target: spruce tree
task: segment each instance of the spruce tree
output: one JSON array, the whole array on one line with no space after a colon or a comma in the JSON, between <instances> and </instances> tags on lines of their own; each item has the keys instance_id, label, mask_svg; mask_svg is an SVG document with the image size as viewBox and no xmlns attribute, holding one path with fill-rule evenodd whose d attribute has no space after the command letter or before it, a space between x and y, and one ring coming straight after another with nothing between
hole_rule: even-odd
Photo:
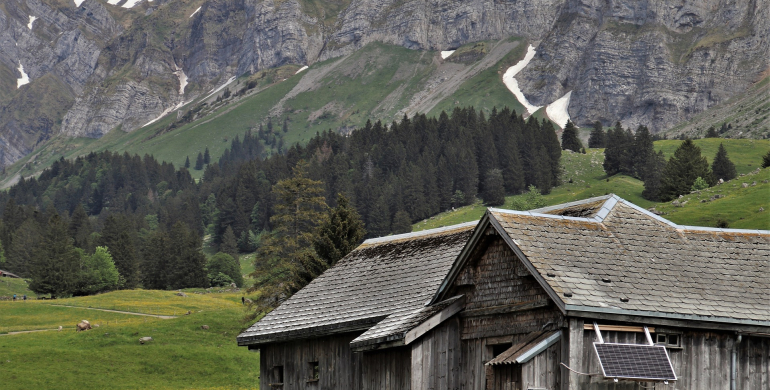
<instances>
[{"instance_id":1,"label":"spruce tree","mask_svg":"<svg viewBox=\"0 0 770 390\"><path fill-rule=\"evenodd\" d=\"M252 291L260 290L260 297L257 302L256 313L263 313L277 306L292 294L292 288L287 283L306 257L315 255L312 245L317 237L317 227L325 222L327 208L324 196L323 183L309 178L308 173L309 165L304 160L300 160L293 169L292 176L275 184L272 191L275 202L270 222L274 229L264 237L255 257L255 271L250 274L255 280Z\"/></svg>"},{"instance_id":2,"label":"spruce tree","mask_svg":"<svg viewBox=\"0 0 770 390\"><path fill-rule=\"evenodd\" d=\"M194 168L196 170L202 170L204 166L204 161L203 154L199 152L197 156L196 161Z\"/></svg>"},{"instance_id":3,"label":"spruce tree","mask_svg":"<svg viewBox=\"0 0 770 390\"><path fill-rule=\"evenodd\" d=\"M82 249L88 253L92 253L95 248L92 248L93 244L90 237L93 229L90 223L89 218L83 206L79 203L73 212L69 222L69 232L74 242L75 247Z\"/></svg>"},{"instance_id":4,"label":"spruce tree","mask_svg":"<svg viewBox=\"0 0 770 390\"><path fill-rule=\"evenodd\" d=\"M606 136L603 167L605 172L608 176L611 176L621 172L622 162L626 140L625 137L625 133L619 121L617 122L615 127L607 131Z\"/></svg>"},{"instance_id":5,"label":"spruce tree","mask_svg":"<svg viewBox=\"0 0 770 390\"><path fill-rule=\"evenodd\" d=\"M712 171L712 182L716 183L721 179L725 181L731 180L737 176L735 166L728 157L727 152L722 143L721 142L718 151L712 163L711 169Z\"/></svg>"},{"instance_id":6,"label":"spruce tree","mask_svg":"<svg viewBox=\"0 0 770 390\"><path fill-rule=\"evenodd\" d=\"M588 142L588 148L605 148L605 133L603 129L601 121L596 121L593 126L593 128L590 134Z\"/></svg>"},{"instance_id":7,"label":"spruce tree","mask_svg":"<svg viewBox=\"0 0 770 390\"><path fill-rule=\"evenodd\" d=\"M574 152L579 152L582 147L583 147L581 141L579 140L577 127L570 121L568 121L567 125L566 125L562 134L562 141L561 146L562 150L570 150Z\"/></svg>"},{"instance_id":8,"label":"spruce tree","mask_svg":"<svg viewBox=\"0 0 770 390\"><path fill-rule=\"evenodd\" d=\"M184 167L189 169L190 167L190 163L189 156L186 156L186 161L185 159Z\"/></svg>"},{"instance_id":9,"label":"spruce tree","mask_svg":"<svg viewBox=\"0 0 770 390\"><path fill-rule=\"evenodd\" d=\"M122 280L122 288L131 289L138 287L140 280L139 270L140 266L135 244L131 234L131 225L128 219L123 215L113 215L107 216L99 241L99 245L106 247L109 251Z\"/></svg>"},{"instance_id":10,"label":"spruce tree","mask_svg":"<svg viewBox=\"0 0 770 390\"><path fill-rule=\"evenodd\" d=\"M394 217L392 226L392 230L394 234L399 234L408 233L412 231L412 226L411 219L408 212L399 209L396 213Z\"/></svg>"},{"instance_id":11,"label":"spruce tree","mask_svg":"<svg viewBox=\"0 0 770 390\"><path fill-rule=\"evenodd\" d=\"M43 233L41 228L37 221L33 218L27 218L12 235L12 240L6 256L6 269L22 277L27 278L31 276L31 271L32 265L43 238Z\"/></svg>"},{"instance_id":12,"label":"spruce tree","mask_svg":"<svg viewBox=\"0 0 770 390\"><path fill-rule=\"evenodd\" d=\"M208 287L209 280L206 271L206 256L201 252L202 243L201 239L195 232L191 231L181 222L177 222L172 227L169 234L172 255L167 270L169 277L165 288L176 289L199 287Z\"/></svg>"},{"instance_id":13,"label":"spruce tree","mask_svg":"<svg viewBox=\"0 0 770 390\"><path fill-rule=\"evenodd\" d=\"M203 159L203 163L205 164L209 164L211 159L208 147L206 147L204 152Z\"/></svg>"},{"instance_id":14,"label":"spruce tree","mask_svg":"<svg viewBox=\"0 0 770 390\"><path fill-rule=\"evenodd\" d=\"M227 226L224 233L222 237L222 242L220 245L220 251L229 255L238 261L238 251L237 240L235 235L231 226Z\"/></svg>"},{"instance_id":15,"label":"spruce tree","mask_svg":"<svg viewBox=\"0 0 770 390\"><path fill-rule=\"evenodd\" d=\"M770 167L770 151L768 151L768 153L763 156L762 165L761 163L762 168L765 168Z\"/></svg>"},{"instance_id":16,"label":"spruce tree","mask_svg":"<svg viewBox=\"0 0 770 390\"><path fill-rule=\"evenodd\" d=\"M687 139L679 146L667 163L662 175L661 181L662 185L661 194L661 199L666 200L670 200L680 195L689 193L693 184L698 177L705 178L712 178L707 159L701 155L701 149L692 142L692 140Z\"/></svg>"},{"instance_id":17,"label":"spruce tree","mask_svg":"<svg viewBox=\"0 0 770 390\"><path fill-rule=\"evenodd\" d=\"M484 188L483 199L485 204L491 206L499 206L505 204L505 196L504 183L502 173L502 171L498 169L492 169L487 172L484 183Z\"/></svg>"},{"instance_id":18,"label":"spruce tree","mask_svg":"<svg viewBox=\"0 0 770 390\"><path fill-rule=\"evenodd\" d=\"M715 128L712 125L707 131L705 135L705 138L719 138L719 135Z\"/></svg>"},{"instance_id":19,"label":"spruce tree","mask_svg":"<svg viewBox=\"0 0 770 390\"><path fill-rule=\"evenodd\" d=\"M648 160L647 171L644 182L644 189L642 193L642 197L648 200L657 202L661 200L661 191L662 185L661 180L663 171L666 165L666 161L662 151L660 151L656 154L655 154Z\"/></svg>"},{"instance_id":20,"label":"spruce tree","mask_svg":"<svg viewBox=\"0 0 770 390\"><path fill-rule=\"evenodd\" d=\"M366 233L363 223L357 211L350 203L347 197L340 193L337 198L337 206L330 209L325 223L320 226L317 239L313 243L314 249L318 256L330 266L335 265L340 259L346 255L361 243Z\"/></svg>"},{"instance_id":21,"label":"spruce tree","mask_svg":"<svg viewBox=\"0 0 770 390\"><path fill-rule=\"evenodd\" d=\"M644 181L651 168L655 154L652 136L646 126L639 126L634 136L634 142L631 152L633 156L633 176Z\"/></svg>"},{"instance_id":22,"label":"spruce tree","mask_svg":"<svg viewBox=\"0 0 770 390\"><path fill-rule=\"evenodd\" d=\"M39 295L49 294L53 297L58 297L70 295L74 292L80 275L80 253L72 244L72 240L69 235L67 226L58 214L53 214L49 219L44 239L36 252L32 262L30 289Z\"/></svg>"}]
</instances>

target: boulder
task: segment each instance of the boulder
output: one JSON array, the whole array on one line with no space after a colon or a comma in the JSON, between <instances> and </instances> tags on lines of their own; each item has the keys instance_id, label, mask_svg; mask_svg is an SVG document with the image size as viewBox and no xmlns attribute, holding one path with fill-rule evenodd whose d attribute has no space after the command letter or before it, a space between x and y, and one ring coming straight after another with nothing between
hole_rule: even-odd
<instances>
[{"instance_id":1,"label":"boulder","mask_svg":"<svg viewBox=\"0 0 770 390\"><path fill-rule=\"evenodd\" d=\"M177 292L175 295L182 297L187 297L187 295L183 292L179 291L181 292Z\"/></svg>"},{"instance_id":2,"label":"boulder","mask_svg":"<svg viewBox=\"0 0 770 390\"><path fill-rule=\"evenodd\" d=\"M153 338L151 337L143 337L139 339L140 344L145 344L145 343L153 340Z\"/></svg>"},{"instance_id":3,"label":"boulder","mask_svg":"<svg viewBox=\"0 0 770 390\"><path fill-rule=\"evenodd\" d=\"M91 325L90 325L89 321L85 320L82 320L81 322L77 324L76 329L78 332L87 330L92 329Z\"/></svg>"},{"instance_id":4,"label":"boulder","mask_svg":"<svg viewBox=\"0 0 770 390\"><path fill-rule=\"evenodd\" d=\"M209 326L207 325L203 325L202 324L201 329L206 330L210 329L209 328Z\"/></svg>"}]
</instances>

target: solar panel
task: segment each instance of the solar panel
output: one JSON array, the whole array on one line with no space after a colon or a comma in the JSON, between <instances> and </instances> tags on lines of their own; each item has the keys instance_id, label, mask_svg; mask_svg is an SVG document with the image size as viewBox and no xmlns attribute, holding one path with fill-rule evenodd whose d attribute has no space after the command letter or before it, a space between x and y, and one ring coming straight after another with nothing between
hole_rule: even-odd
<instances>
[{"instance_id":1,"label":"solar panel","mask_svg":"<svg viewBox=\"0 0 770 390\"><path fill-rule=\"evenodd\" d=\"M677 379L666 350L665 346L653 345L625 344L593 343L605 377L644 380L673 381Z\"/></svg>"}]
</instances>

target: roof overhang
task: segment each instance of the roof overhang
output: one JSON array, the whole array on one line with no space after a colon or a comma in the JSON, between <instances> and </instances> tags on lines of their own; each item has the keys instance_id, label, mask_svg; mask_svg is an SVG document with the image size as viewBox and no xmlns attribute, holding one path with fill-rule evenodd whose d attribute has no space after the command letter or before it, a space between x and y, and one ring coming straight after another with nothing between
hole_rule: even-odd
<instances>
[{"instance_id":1,"label":"roof overhang","mask_svg":"<svg viewBox=\"0 0 770 390\"><path fill-rule=\"evenodd\" d=\"M372 317L318 327L306 328L289 331L264 334L251 335L243 333L237 337L238 346L245 346L254 347L274 343L299 340L320 337L355 332L362 332L367 330L382 320L387 316Z\"/></svg>"}]
</instances>

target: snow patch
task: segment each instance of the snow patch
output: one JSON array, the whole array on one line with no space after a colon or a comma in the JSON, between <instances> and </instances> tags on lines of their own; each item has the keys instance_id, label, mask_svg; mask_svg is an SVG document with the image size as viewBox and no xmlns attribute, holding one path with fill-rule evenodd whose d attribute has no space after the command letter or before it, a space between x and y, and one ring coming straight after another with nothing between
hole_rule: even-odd
<instances>
[{"instance_id":1,"label":"snow patch","mask_svg":"<svg viewBox=\"0 0 770 390\"><path fill-rule=\"evenodd\" d=\"M191 18L197 13L201 10L202 6L200 7L199 7L191 14L189 18Z\"/></svg>"},{"instance_id":2,"label":"snow patch","mask_svg":"<svg viewBox=\"0 0 770 390\"><path fill-rule=\"evenodd\" d=\"M566 125L570 118L568 111L568 108L572 90L560 98L548 105L546 109L546 113L550 119L563 129Z\"/></svg>"},{"instance_id":3,"label":"snow patch","mask_svg":"<svg viewBox=\"0 0 770 390\"><path fill-rule=\"evenodd\" d=\"M174 75L176 75L179 81L179 94L183 96L186 85L188 85L188 79L182 68L180 68L175 65L176 71L173 72Z\"/></svg>"},{"instance_id":4,"label":"snow patch","mask_svg":"<svg viewBox=\"0 0 770 390\"><path fill-rule=\"evenodd\" d=\"M236 78L237 77L233 76L226 82L222 85L214 90L208 95L204 98L204 100L215 94L223 89L228 85L233 82Z\"/></svg>"},{"instance_id":5,"label":"snow patch","mask_svg":"<svg viewBox=\"0 0 770 390\"><path fill-rule=\"evenodd\" d=\"M530 115L543 106L537 106L530 104L520 89L517 80L513 77L522 70L529 63L536 53L534 46L530 45L524 58L516 64L507 69L503 76L503 81L506 86L514 95L517 99L525 108Z\"/></svg>"},{"instance_id":6,"label":"snow patch","mask_svg":"<svg viewBox=\"0 0 770 390\"><path fill-rule=\"evenodd\" d=\"M108 0L108 4L113 5L117 5L121 0Z\"/></svg>"},{"instance_id":7,"label":"snow patch","mask_svg":"<svg viewBox=\"0 0 770 390\"><path fill-rule=\"evenodd\" d=\"M143 125L142 128L152 124L156 122L173 111L178 109L182 107L189 102L180 102L179 104L173 107L171 107L163 111L159 116Z\"/></svg>"},{"instance_id":8,"label":"snow patch","mask_svg":"<svg viewBox=\"0 0 770 390\"><path fill-rule=\"evenodd\" d=\"M33 22L38 18L30 15L29 18L29 22L27 26L31 31L33 27Z\"/></svg>"},{"instance_id":9,"label":"snow patch","mask_svg":"<svg viewBox=\"0 0 770 390\"><path fill-rule=\"evenodd\" d=\"M127 2L121 7L129 9L136 5L138 3L142 1L143 0L127 0Z\"/></svg>"},{"instance_id":10,"label":"snow patch","mask_svg":"<svg viewBox=\"0 0 770 390\"><path fill-rule=\"evenodd\" d=\"M445 59L450 56L456 51L454 50L451 50L447 51L441 51L441 55L442 59Z\"/></svg>"},{"instance_id":11,"label":"snow patch","mask_svg":"<svg viewBox=\"0 0 770 390\"><path fill-rule=\"evenodd\" d=\"M80 7L80 5L86 0L74 0L74 2L76 6L76 7Z\"/></svg>"},{"instance_id":12,"label":"snow patch","mask_svg":"<svg viewBox=\"0 0 770 390\"><path fill-rule=\"evenodd\" d=\"M21 74L21 78L17 79L17 89L18 89L22 86L30 83L30 81L29 77L24 71L23 65L22 65L20 61L19 60L19 65L18 70Z\"/></svg>"},{"instance_id":13,"label":"snow patch","mask_svg":"<svg viewBox=\"0 0 770 390\"><path fill-rule=\"evenodd\" d=\"M309 68L307 67L309 66L304 66L302 67L295 72L295 74L298 74L303 71Z\"/></svg>"}]
</instances>

